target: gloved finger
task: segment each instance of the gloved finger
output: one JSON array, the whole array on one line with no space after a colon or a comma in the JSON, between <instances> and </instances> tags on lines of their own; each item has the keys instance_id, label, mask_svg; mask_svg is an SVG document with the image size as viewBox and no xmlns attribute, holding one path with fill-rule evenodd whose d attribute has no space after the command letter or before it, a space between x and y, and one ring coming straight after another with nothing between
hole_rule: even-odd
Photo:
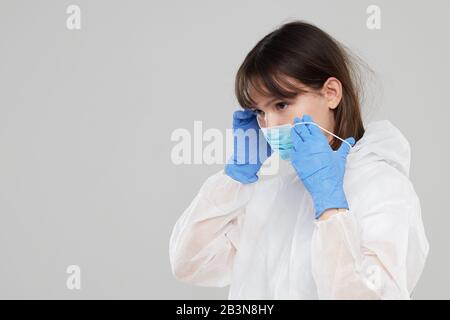
<instances>
[{"instance_id":1,"label":"gloved finger","mask_svg":"<svg viewBox=\"0 0 450 320\"><path fill-rule=\"evenodd\" d=\"M299 132L298 132L296 128L298 126L293 126L291 129L290 133L291 137L291 140L294 148L298 148L300 144L304 143L304 141L302 137L301 137Z\"/></svg>"},{"instance_id":2,"label":"gloved finger","mask_svg":"<svg viewBox=\"0 0 450 320\"><path fill-rule=\"evenodd\" d=\"M298 124L300 125L296 125L300 128L301 127L303 127L309 132L307 133L311 135L311 130L310 132L309 124ZM295 123L302 122L308 121L310 120L305 120L305 116L309 117L307 115L303 115L302 118L295 117L300 120ZM295 118L294 121L295 122Z\"/></svg>"},{"instance_id":3,"label":"gloved finger","mask_svg":"<svg viewBox=\"0 0 450 320\"><path fill-rule=\"evenodd\" d=\"M255 116L255 112L249 109L244 109L246 110L238 110L234 112L234 118L239 119L243 119L241 120L248 119Z\"/></svg>"},{"instance_id":4,"label":"gloved finger","mask_svg":"<svg viewBox=\"0 0 450 320\"><path fill-rule=\"evenodd\" d=\"M255 114L252 110L248 109L244 110L238 110L233 113L233 127L235 127L235 128L248 123L254 119L256 119L256 115Z\"/></svg>"},{"instance_id":5,"label":"gloved finger","mask_svg":"<svg viewBox=\"0 0 450 320\"><path fill-rule=\"evenodd\" d=\"M308 141L312 138L311 133L306 124L304 124L300 123L304 121L302 117L300 120L297 116L294 120L294 125L295 129L301 137L304 142Z\"/></svg>"},{"instance_id":6,"label":"gloved finger","mask_svg":"<svg viewBox=\"0 0 450 320\"><path fill-rule=\"evenodd\" d=\"M346 157L349 152L351 148L347 143L343 142L342 142L340 147L339 148L337 152L341 155L341 156ZM350 137L344 140L347 141L352 147L355 143L355 139L352 137Z\"/></svg>"},{"instance_id":7,"label":"gloved finger","mask_svg":"<svg viewBox=\"0 0 450 320\"><path fill-rule=\"evenodd\" d=\"M323 135L324 135L320 128L314 124L306 124L308 127L310 131L312 136L319 137ZM308 122L313 122L315 123L310 115L306 115L306 113L303 117L303 121Z\"/></svg>"},{"instance_id":8,"label":"gloved finger","mask_svg":"<svg viewBox=\"0 0 450 320\"><path fill-rule=\"evenodd\" d=\"M300 126L302 125L297 124L303 121L303 118L295 117L293 121L292 129L295 130L298 135L300 135Z\"/></svg>"},{"instance_id":9,"label":"gloved finger","mask_svg":"<svg viewBox=\"0 0 450 320\"><path fill-rule=\"evenodd\" d=\"M291 159L294 159L296 153L304 154L306 145L305 143L294 129L292 127L291 136L294 135L295 135L294 139L290 139L292 140L292 147L290 152Z\"/></svg>"},{"instance_id":10,"label":"gloved finger","mask_svg":"<svg viewBox=\"0 0 450 320\"><path fill-rule=\"evenodd\" d=\"M297 130L298 130L300 135L305 142L308 141L310 141L312 137L311 132L308 126L310 125L308 124L301 123L297 125L296 124ZM303 120L301 121L305 121L303 116Z\"/></svg>"}]
</instances>

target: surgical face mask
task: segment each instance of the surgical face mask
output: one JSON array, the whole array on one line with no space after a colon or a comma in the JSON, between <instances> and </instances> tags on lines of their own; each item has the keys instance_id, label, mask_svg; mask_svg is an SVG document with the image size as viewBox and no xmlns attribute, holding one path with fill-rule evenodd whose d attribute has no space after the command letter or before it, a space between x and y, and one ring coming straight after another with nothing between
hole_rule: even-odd
<instances>
[{"instance_id":1,"label":"surgical face mask","mask_svg":"<svg viewBox=\"0 0 450 320\"><path fill-rule=\"evenodd\" d=\"M284 160L290 160L290 153L293 147L291 136L291 130L293 126L292 124L284 124L286 125L272 126L273 127L260 128L264 136L269 144L273 150L278 152L280 156ZM326 132L337 138L352 147L350 143L341 138L313 122L305 121L307 122L299 122L294 125L307 124L312 124L317 126Z\"/></svg>"},{"instance_id":2,"label":"surgical face mask","mask_svg":"<svg viewBox=\"0 0 450 320\"><path fill-rule=\"evenodd\" d=\"M278 152L280 156L283 160L289 160L289 154L292 149L292 142L290 134L292 126L291 124L284 124L286 125L273 126L271 127L261 128L262 133L272 149L273 150Z\"/></svg>"}]
</instances>

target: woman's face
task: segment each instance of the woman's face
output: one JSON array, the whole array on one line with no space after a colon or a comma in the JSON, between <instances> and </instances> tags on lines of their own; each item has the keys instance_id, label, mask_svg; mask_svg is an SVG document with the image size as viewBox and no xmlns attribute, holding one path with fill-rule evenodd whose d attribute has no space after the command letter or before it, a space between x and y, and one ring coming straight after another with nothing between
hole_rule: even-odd
<instances>
[{"instance_id":1,"label":"woman's face","mask_svg":"<svg viewBox=\"0 0 450 320\"><path fill-rule=\"evenodd\" d=\"M316 91L306 86L291 78L290 81L294 81L297 86L309 92L298 94L295 98L289 99L279 99L275 97L262 95L255 90L250 90L251 97L257 103L253 109L257 115L258 122L261 128L269 127L287 124L292 124L295 117L301 118L304 114L310 115L315 122L326 129L332 132L334 127L334 121L333 110L339 103L341 98L342 92L340 81L335 78L330 77L324 84L320 90ZM325 132L324 133L330 141L333 137Z\"/></svg>"}]
</instances>

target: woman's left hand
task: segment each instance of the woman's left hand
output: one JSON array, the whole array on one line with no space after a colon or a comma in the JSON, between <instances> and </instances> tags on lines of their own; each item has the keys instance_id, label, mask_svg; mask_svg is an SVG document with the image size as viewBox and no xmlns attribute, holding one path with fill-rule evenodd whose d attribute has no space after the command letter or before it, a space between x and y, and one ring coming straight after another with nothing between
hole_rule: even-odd
<instances>
[{"instance_id":1,"label":"woman's left hand","mask_svg":"<svg viewBox=\"0 0 450 320\"><path fill-rule=\"evenodd\" d=\"M349 209L343 188L343 181L347 156L351 147L348 144L343 142L338 150L334 151L329 144L328 140L319 127L313 124L304 124L294 125L298 122L314 122L310 115L304 115L303 118L296 117L291 131L291 135L293 146L290 155L291 162L298 175L313 198L315 210L315 216L317 220L325 210L331 208L344 208ZM353 146L355 143L355 139L352 137L345 139Z\"/></svg>"}]
</instances>

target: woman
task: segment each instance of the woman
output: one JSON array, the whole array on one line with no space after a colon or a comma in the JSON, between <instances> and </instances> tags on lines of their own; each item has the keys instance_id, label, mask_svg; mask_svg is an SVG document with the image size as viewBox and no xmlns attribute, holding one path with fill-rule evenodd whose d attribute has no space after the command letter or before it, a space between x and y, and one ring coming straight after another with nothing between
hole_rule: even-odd
<instances>
[{"instance_id":1,"label":"woman","mask_svg":"<svg viewBox=\"0 0 450 320\"><path fill-rule=\"evenodd\" d=\"M233 118L234 133L258 130L257 140L241 149L236 142L233 156L222 170L208 178L197 195L175 224L170 240L170 259L174 276L181 281L202 286L230 286L228 299L409 299L424 267L429 247L422 223L420 203L409 178L410 154L409 143L397 128L386 120L371 122L364 128L360 112L360 91L350 56L343 46L322 30L306 22L296 21L286 24L264 37L249 53L238 71L236 79L236 95L243 110L235 111ZM281 168L276 175L258 177L263 162L276 156L281 156ZM257 148L257 161L250 161L249 155Z\"/></svg>"}]
</instances>

